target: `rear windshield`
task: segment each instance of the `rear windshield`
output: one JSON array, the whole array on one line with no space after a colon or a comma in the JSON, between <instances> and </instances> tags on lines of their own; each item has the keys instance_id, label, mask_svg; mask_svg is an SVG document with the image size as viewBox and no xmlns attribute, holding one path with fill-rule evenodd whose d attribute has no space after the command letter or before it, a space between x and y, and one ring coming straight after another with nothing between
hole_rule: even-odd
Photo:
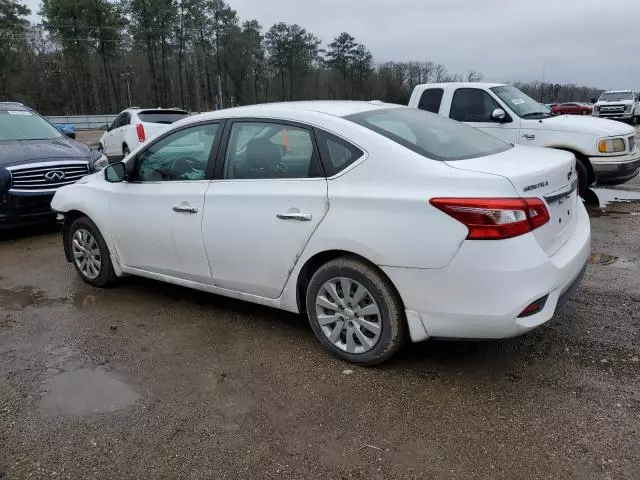
<instances>
[{"instance_id":1,"label":"rear windshield","mask_svg":"<svg viewBox=\"0 0 640 480\"><path fill-rule=\"evenodd\" d=\"M0 141L15 140L49 140L58 138L62 135L55 127L33 112L26 110L18 110L14 111L0 111Z\"/></svg>"},{"instance_id":2,"label":"rear windshield","mask_svg":"<svg viewBox=\"0 0 640 480\"><path fill-rule=\"evenodd\" d=\"M447 161L460 160L490 155L508 150L512 145L474 128L440 115L413 108L391 108L364 112L346 117L345 118L376 132L417 153L434 160Z\"/></svg>"},{"instance_id":3,"label":"rear windshield","mask_svg":"<svg viewBox=\"0 0 640 480\"><path fill-rule=\"evenodd\" d=\"M145 123L149 123L170 124L189 116L188 112L182 111L144 111L138 113L138 116L141 121Z\"/></svg>"}]
</instances>

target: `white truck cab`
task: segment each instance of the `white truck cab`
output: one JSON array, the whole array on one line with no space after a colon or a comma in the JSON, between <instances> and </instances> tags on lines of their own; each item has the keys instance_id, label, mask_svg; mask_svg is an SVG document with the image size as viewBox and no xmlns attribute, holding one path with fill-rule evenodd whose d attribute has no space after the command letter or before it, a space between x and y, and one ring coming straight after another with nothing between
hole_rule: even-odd
<instances>
[{"instance_id":1,"label":"white truck cab","mask_svg":"<svg viewBox=\"0 0 640 480\"><path fill-rule=\"evenodd\" d=\"M635 129L623 123L598 118L552 114L549 108L535 101L519 90L507 84L495 83L440 83L416 85L410 100L409 106L440 114L468 124L510 143L555 148L569 151L575 154L581 194L594 182L601 184L620 184L636 176L640 170L640 153L635 145Z\"/></svg>"},{"instance_id":2,"label":"white truck cab","mask_svg":"<svg viewBox=\"0 0 640 480\"><path fill-rule=\"evenodd\" d=\"M603 92L594 106L593 112L593 116L603 118L628 121L632 123L637 124L640 119L640 100L637 93L630 90L617 90Z\"/></svg>"}]
</instances>

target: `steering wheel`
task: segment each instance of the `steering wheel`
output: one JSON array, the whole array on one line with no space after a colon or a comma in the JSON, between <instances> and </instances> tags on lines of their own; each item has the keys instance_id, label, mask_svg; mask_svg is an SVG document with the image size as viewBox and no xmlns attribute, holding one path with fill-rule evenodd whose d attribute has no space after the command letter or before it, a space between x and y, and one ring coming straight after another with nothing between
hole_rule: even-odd
<instances>
[{"instance_id":1,"label":"steering wheel","mask_svg":"<svg viewBox=\"0 0 640 480\"><path fill-rule=\"evenodd\" d=\"M181 177L194 171L202 171L204 168L202 162L192 157L180 157L173 162L172 169L176 177Z\"/></svg>"}]
</instances>

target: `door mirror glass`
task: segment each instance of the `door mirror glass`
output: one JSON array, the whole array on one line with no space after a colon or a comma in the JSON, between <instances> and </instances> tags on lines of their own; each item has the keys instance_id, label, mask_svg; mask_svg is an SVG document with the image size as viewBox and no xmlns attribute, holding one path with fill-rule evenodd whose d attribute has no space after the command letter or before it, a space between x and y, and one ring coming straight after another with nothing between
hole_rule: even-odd
<instances>
[{"instance_id":1,"label":"door mirror glass","mask_svg":"<svg viewBox=\"0 0 640 480\"><path fill-rule=\"evenodd\" d=\"M60 129L61 133L62 133L69 138L74 139L76 138L76 132L69 128L63 127Z\"/></svg>"},{"instance_id":2,"label":"door mirror glass","mask_svg":"<svg viewBox=\"0 0 640 480\"><path fill-rule=\"evenodd\" d=\"M123 181L126 173L126 165L122 162L111 164L104 168L105 181L112 183L118 183Z\"/></svg>"},{"instance_id":3,"label":"door mirror glass","mask_svg":"<svg viewBox=\"0 0 640 480\"><path fill-rule=\"evenodd\" d=\"M101 132L102 131L108 131L109 129L109 125L106 124L100 127Z\"/></svg>"},{"instance_id":4,"label":"door mirror glass","mask_svg":"<svg viewBox=\"0 0 640 480\"><path fill-rule=\"evenodd\" d=\"M504 121L506 117L506 113L503 109L497 108L492 111L491 116L491 120L498 122L502 122Z\"/></svg>"}]
</instances>

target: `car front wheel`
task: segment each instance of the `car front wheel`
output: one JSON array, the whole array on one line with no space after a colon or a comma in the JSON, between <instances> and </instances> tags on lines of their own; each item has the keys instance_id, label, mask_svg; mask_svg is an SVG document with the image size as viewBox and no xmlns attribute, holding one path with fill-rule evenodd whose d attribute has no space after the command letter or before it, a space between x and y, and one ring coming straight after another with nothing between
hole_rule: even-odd
<instances>
[{"instance_id":1,"label":"car front wheel","mask_svg":"<svg viewBox=\"0 0 640 480\"><path fill-rule=\"evenodd\" d=\"M104 240L98 229L93 222L86 217L81 217L72 222L67 238L69 251L75 268L84 281L95 286L102 287L107 286L115 281L116 277L110 257L108 249Z\"/></svg>"},{"instance_id":2,"label":"car front wheel","mask_svg":"<svg viewBox=\"0 0 640 480\"><path fill-rule=\"evenodd\" d=\"M365 365L375 365L388 359L399 349L405 338L406 321L402 304L396 291L387 278L376 268L360 260L349 257L341 257L328 262L319 268L311 278L306 293L306 308L310 324L319 341L333 354L350 362Z\"/></svg>"}]
</instances>

